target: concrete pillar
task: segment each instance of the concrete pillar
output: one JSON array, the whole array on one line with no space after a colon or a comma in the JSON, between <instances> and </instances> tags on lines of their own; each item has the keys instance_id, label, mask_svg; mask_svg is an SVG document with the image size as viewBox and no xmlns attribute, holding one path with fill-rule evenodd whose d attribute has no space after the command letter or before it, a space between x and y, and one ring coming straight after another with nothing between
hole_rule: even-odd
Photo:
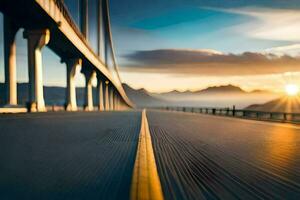
<instances>
[{"instance_id":1,"label":"concrete pillar","mask_svg":"<svg viewBox=\"0 0 300 200\"><path fill-rule=\"evenodd\" d=\"M88 37L88 0L80 0L80 25L81 31L85 38L87 39Z\"/></svg>"},{"instance_id":2,"label":"concrete pillar","mask_svg":"<svg viewBox=\"0 0 300 200\"><path fill-rule=\"evenodd\" d=\"M44 100L43 89L43 83L42 60L42 56L41 51L44 46L47 45L50 40L50 31L47 29L44 29L40 30L33 30L25 31L24 33L24 37L28 39L28 61L29 83L29 111L34 112L38 111L39 112L46 111Z\"/></svg>"},{"instance_id":3,"label":"concrete pillar","mask_svg":"<svg viewBox=\"0 0 300 200\"><path fill-rule=\"evenodd\" d=\"M114 89L111 85L110 92L109 100L110 104L110 110L112 110L113 112L114 108Z\"/></svg>"},{"instance_id":4,"label":"concrete pillar","mask_svg":"<svg viewBox=\"0 0 300 200\"><path fill-rule=\"evenodd\" d=\"M11 21L8 16L4 15L4 49L5 71L5 86L6 90L5 99L5 105L6 103L8 107L9 106L17 105L17 86L16 67L16 42L15 38L16 34L19 29L19 26L18 26Z\"/></svg>"},{"instance_id":5,"label":"concrete pillar","mask_svg":"<svg viewBox=\"0 0 300 200\"><path fill-rule=\"evenodd\" d=\"M119 110L122 110L122 99L119 99L118 106L119 106Z\"/></svg>"},{"instance_id":6,"label":"concrete pillar","mask_svg":"<svg viewBox=\"0 0 300 200\"><path fill-rule=\"evenodd\" d=\"M118 110L117 106L118 96L119 95L115 94L114 99L114 110Z\"/></svg>"},{"instance_id":7,"label":"concrete pillar","mask_svg":"<svg viewBox=\"0 0 300 200\"><path fill-rule=\"evenodd\" d=\"M81 59L75 58L71 58L73 59L68 59L64 61L66 63L67 71L67 79L66 98L66 102L65 107L67 111L77 111L78 109L77 107L76 94L75 77L77 69L81 67L82 61Z\"/></svg>"},{"instance_id":8,"label":"concrete pillar","mask_svg":"<svg viewBox=\"0 0 300 200\"><path fill-rule=\"evenodd\" d=\"M102 56L103 48L102 50L103 33L103 26L102 28L103 22L103 13L102 4L103 6L102 0L98 0L97 3L97 34L98 32L97 36L97 40L98 44L97 42L98 55L101 60L103 59Z\"/></svg>"},{"instance_id":9,"label":"concrete pillar","mask_svg":"<svg viewBox=\"0 0 300 200\"><path fill-rule=\"evenodd\" d=\"M105 101L104 96L105 84L102 79L103 79L102 74L101 76L98 72L97 77L98 80L97 85L98 96L97 94L98 109L99 111L103 111L105 110L104 107L104 103Z\"/></svg>"},{"instance_id":10,"label":"concrete pillar","mask_svg":"<svg viewBox=\"0 0 300 200\"><path fill-rule=\"evenodd\" d=\"M106 81L105 84L105 109L106 111L110 110L109 94L109 81Z\"/></svg>"},{"instance_id":11,"label":"concrete pillar","mask_svg":"<svg viewBox=\"0 0 300 200\"><path fill-rule=\"evenodd\" d=\"M124 110L124 101L122 99L120 102L120 106L121 110Z\"/></svg>"},{"instance_id":12,"label":"concrete pillar","mask_svg":"<svg viewBox=\"0 0 300 200\"><path fill-rule=\"evenodd\" d=\"M120 110L120 104L119 106L120 100L120 96L118 95L116 99L116 110Z\"/></svg>"},{"instance_id":13,"label":"concrete pillar","mask_svg":"<svg viewBox=\"0 0 300 200\"><path fill-rule=\"evenodd\" d=\"M119 99L119 110L122 110L122 101L123 100Z\"/></svg>"},{"instance_id":14,"label":"concrete pillar","mask_svg":"<svg viewBox=\"0 0 300 200\"><path fill-rule=\"evenodd\" d=\"M94 110L93 103L93 89L92 82L94 77L95 79L96 73L96 72L91 69L82 69L82 72L85 76L86 81L85 92L85 97L84 110L88 111L92 111Z\"/></svg>"},{"instance_id":15,"label":"concrete pillar","mask_svg":"<svg viewBox=\"0 0 300 200\"><path fill-rule=\"evenodd\" d=\"M121 110L121 100L119 95L118 100L118 110Z\"/></svg>"},{"instance_id":16,"label":"concrete pillar","mask_svg":"<svg viewBox=\"0 0 300 200\"><path fill-rule=\"evenodd\" d=\"M108 19L108 13L107 0L101 0L102 2L102 14L103 24L102 26L103 30L104 48L103 52L104 56L104 63L107 68L108 68L108 54L110 45L109 41L110 43L109 36L110 38Z\"/></svg>"}]
</instances>

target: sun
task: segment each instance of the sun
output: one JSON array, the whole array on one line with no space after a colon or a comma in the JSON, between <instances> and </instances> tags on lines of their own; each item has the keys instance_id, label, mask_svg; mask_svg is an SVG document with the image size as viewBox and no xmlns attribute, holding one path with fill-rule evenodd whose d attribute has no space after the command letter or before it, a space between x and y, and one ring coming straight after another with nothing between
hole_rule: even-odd
<instances>
[{"instance_id":1,"label":"sun","mask_svg":"<svg viewBox=\"0 0 300 200\"><path fill-rule=\"evenodd\" d=\"M299 87L295 84L287 84L285 87L285 91L288 96L294 96L298 94L299 92Z\"/></svg>"}]
</instances>

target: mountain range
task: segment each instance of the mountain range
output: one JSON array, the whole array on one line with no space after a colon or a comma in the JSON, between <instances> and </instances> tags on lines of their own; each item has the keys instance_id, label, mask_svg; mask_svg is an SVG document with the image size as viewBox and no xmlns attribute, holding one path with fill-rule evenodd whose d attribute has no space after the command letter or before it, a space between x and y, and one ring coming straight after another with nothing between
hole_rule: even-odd
<instances>
[{"instance_id":1,"label":"mountain range","mask_svg":"<svg viewBox=\"0 0 300 200\"><path fill-rule=\"evenodd\" d=\"M62 106L65 104L66 92L66 88L62 87L61 87L44 86L44 94L45 104L48 105L55 105ZM26 83L18 83L17 85L18 103L21 105L25 105L28 100L28 95L29 91L28 84ZM77 100L78 105L80 106L84 104L84 88L76 88ZM4 83L0 83L0 105L4 105L4 100L3 98L5 91Z\"/></svg>"},{"instance_id":2,"label":"mountain range","mask_svg":"<svg viewBox=\"0 0 300 200\"><path fill-rule=\"evenodd\" d=\"M128 85L127 84L123 84L123 87L126 93L131 100L139 107L153 107L166 106L170 104L171 103L167 100L162 99L158 97L155 97L150 93L146 90L142 88L143 89L134 89Z\"/></svg>"},{"instance_id":3,"label":"mountain range","mask_svg":"<svg viewBox=\"0 0 300 200\"><path fill-rule=\"evenodd\" d=\"M124 89L131 100L139 107L147 107L152 106L150 107L164 106L169 105L167 101L152 96L144 89L135 90L126 84L123 84ZM44 97L46 105L52 105L63 106L65 103L66 91L66 87L60 87L44 86ZM27 83L18 83L17 88L18 100L18 104L25 105L28 100L28 95L29 91ZM78 87L76 88L77 104L82 107L84 103L84 88ZM4 96L5 90L4 83L0 83L0 105L4 105ZM94 99L94 104L96 104L96 95L93 95ZM93 94L96 94L96 88L93 88Z\"/></svg>"},{"instance_id":4,"label":"mountain range","mask_svg":"<svg viewBox=\"0 0 300 200\"><path fill-rule=\"evenodd\" d=\"M216 86L208 87L204 89L200 90L192 91L189 90L181 92L177 90L169 91L171 92L157 93L152 93L152 95L159 96L163 96L186 95L194 95L209 94L216 95L220 94L223 95L224 93L229 94L268 94L272 93L272 92L265 90L254 90L250 92L247 92L242 89L239 87L230 84L228 85Z\"/></svg>"},{"instance_id":5,"label":"mountain range","mask_svg":"<svg viewBox=\"0 0 300 200\"><path fill-rule=\"evenodd\" d=\"M159 93L151 93L144 89L134 89L127 85L128 84L123 84L123 86L128 95L137 105L142 106L150 107L155 106L162 106L166 105L171 106L182 106L205 107L226 107L236 105L237 108L243 108L251 104L258 103L264 103L268 101L278 97L278 94L275 94L269 91L261 90L256 90L249 92L247 92L238 87L233 85L215 86L206 88L201 90L193 91L184 91L182 92L175 90L169 92Z\"/></svg>"},{"instance_id":6,"label":"mountain range","mask_svg":"<svg viewBox=\"0 0 300 200\"><path fill-rule=\"evenodd\" d=\"M261 104L274 99L274 94L268 91L264 91L258 90L250 92L247 92L236 86L230 85L209 87L205 89L196 91L188 91L180 92L175 90L170 92L162 93L151 93L144 89L134 89L127 84L123 84L123 87L130 99L139 107L149 107L172 106L183 106L206 107L226 107L235 105L240 109L252 104ZM65 102L66 90L64 87L56 87L44 86L44 96L46 105L54 105L63 106ZM19 104L25 105L28 100L28 83L18 83L18 100ZM77 100L78 105L82 106L84 102L84 88L76 88ZM4 84L0 82L0 94L4 94ZM0 95L0 104L4 103L3 95ZM96 95L94 95L94 104L96 104ZM96 88L94 88L94 94L96 94Z\"/></svg>"},{"instance_id":7,"label":"mountain range","mask_svg":"<svg viewBox=\"0 0 300 200\"><path fill-rule=\"evenodd\" d=\"M244 109L249 110L263 111L270 112L279 112L296 113L300 113L300 101L299 97L283 97L267 102L263 104L254 104L247 107Z\"/></svg>"}]
</instances>

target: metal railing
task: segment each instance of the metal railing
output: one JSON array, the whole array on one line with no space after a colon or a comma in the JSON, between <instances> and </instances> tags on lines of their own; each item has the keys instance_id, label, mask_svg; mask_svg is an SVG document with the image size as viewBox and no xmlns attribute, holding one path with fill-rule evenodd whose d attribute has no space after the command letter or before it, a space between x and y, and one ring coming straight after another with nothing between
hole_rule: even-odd
<instances>
[{"instance_id":1,"label":"metal railing","mask_svg":"<svg viewBox=\"0 0 300 200\"><path fill-rule=\"evenodd\" d=\"M114 83L116 84L116 87L119 87L121 91L120 93L125 93L122 84L118 70L118 66L114 49L112 38L111 27L110 23L109 2L108 0L105 0L105 6L106 12L103 14L106 14L105 23L106 26L104 28L105 33L108 37L104 39L107 40L109 51L107 48L105 54L111 53L111 55L112 67L109 67L109 62L106 60L102 60L92 48L89 43L88 41L82 33L72 17L72 16L68 9L63 0L53 0L53 1L60 11L77 36L81 39L86 46L94 56L95 57L97 57L100 62L101 63L109 70L111 74L114 79ZM125 94L127 100L124 101L129 101L128 105L133 106L129 99ZM60 26L60 24L57 25Z\"/></svg>"},{"instance_id":2,"label":"metal railing","mask_svg":"<svg viewBox=\"0 0 300 200\"><path fill-rule=\"evenodd\" d=\"M242 118L260 120L268 121L287 122L296 123L300 123L300 113L296 113L276 112L269 112L250 110L237 109L227 108L221 108L201 107L160 107L159 109L165 110L176 111L195 113L209 114L213 115L224 116Z\"/></svg>"},{"instance_id":3,"label":"metal railing","mask_svg":"<svg viewBox=\"0 0 300 200\"><path fill-rule=\"evenodd\" d=\"M68 9L63 0L53 0L60 11L73 30L77 35L85 44L89 50L93 53L95 57L99 57L98 56L89 44L89 43L82 33L77 25L74 21L71 14ZM113 67L117 76L119 84L121 84L120 75L119 77L118 68L117 61L116 61L114 48L112 38L111 28L110 21L109 2L108 0L105 0L105 6L106 12L103 14L107 15L105 17L105 30L106 34L108 37L106 38L109 45L109 50L111 53L111 57L113 65ZM108 63L103 63L108 61L104 61L99 58L99 59L102 63L103 64L108 65ZM108 49L107 52L105 53L108 53Z\"/></svg>"},{"instance_id":4,"label":"metal railing","mask_svg":"<svg viewBox=\"0 0 300 200\"><path fill-rule=\"evenodd\" d=\"M71 15L68 9L63 1L64 0L53 0L56 5L62 14L63 16L69 24L78 37L83 41L86 46L95 57L99 57L98 56L91 47L87 40L81 32L79 28L76 24L71 16ZM99 59L102 64L103 64L103 61Z\"/></svg>"}]
</instances>

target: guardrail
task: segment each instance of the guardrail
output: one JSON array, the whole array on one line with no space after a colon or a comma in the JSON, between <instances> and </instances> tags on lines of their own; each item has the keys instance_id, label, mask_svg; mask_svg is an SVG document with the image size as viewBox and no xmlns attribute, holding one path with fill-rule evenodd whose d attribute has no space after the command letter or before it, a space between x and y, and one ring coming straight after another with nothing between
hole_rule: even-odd
<instances>
[{"instance_id":1,"label":"guardrail","mask_svg":"<svg viewBox=\"0 0 300 200\"><path fill-rule=\"evenodd\" d=\"M108 67L108 63L104 63L106 62L100 59L100 58L95 52L92 48L87 40L82 33L77 25L74 21L71 14L68 9L63 0L53 0L56 5L62 14L73 30L80 39L84 42L86 46L95 57L99 57L100 62L106 66L107 69ZM111 57L115 71L119 80L119 84L121 85L121 82L120 77L118 73L118 68L115 56L115 53L112 38L110 20L109 9L108 0L106 3L106 11L107 13L106 20L107 31L109 35L108 39L107 37L110 46L109 47L112 55Z\"/></svg>"},{"instance_id":2,"label":"guardrail","mask_svg":"<svg viewBox=\"0 0 300 200\"><path fill-rule=\"evenodd\" d=\"M111 59L114 69L114 71L109 68L109 63L107 60L103 60L99 57L95 51L90 45L88 41L82 33L72 17L72 16L64 2L64 0L52 0L57 7L62 14L62 15L74 32L81 40L84 44L85 46L95 58L99 58L97 59L110 73L111 77L112 77L110 81L114 84L116 88L118 88L120 95L121 95L128 106L134 108L135 106L128 97L125 92L122 85L122 82L119 75L118 70L118 66L115 55L112 37L110 21L108 0L105 0L106 6L107 11L106 9L107 14L106 18L106 25L107 27L105 28L106 34L109 34L107 38L105 38L109 40L108 42L111 53ZM112 80L114 78L113 76L115 72L117 74L116 79ZM57 26L61 26L62 25L58 22Z\"/></svg>"},{"instance_id":3,"label":"guardrail","mask_svg":"<svg viewBox=\"0 0 300 200\"><path fill-rule=\"evenodd\" d=\"M79 28L72 18L70 13L63 1L64 0L53 0L56 5L62 14L73 30L79 38L83 41L86 46L94 56L98 57L98 56L91 47L90 45L84 36L81 32ZM100 61L103 63L103 62L101 59ZM58 25L60 26L59 23Z\"/></svg>"},{"instance_id":4,"label":"guardrail","mask_svg":"<svg viewBox=\"0 0 300 200\"><path fill-rule=\"evenodd\" d=\"M227 108L220 108L198 107L160 107L159 109L165 110L176 111L195 113L209 114L214 115L233 117L251 119L269 121L285 122L296 123L300 123L300 113L296 113L274 112L269 112L250 110L237 109Z\"/></svg>"}]
</instances>

